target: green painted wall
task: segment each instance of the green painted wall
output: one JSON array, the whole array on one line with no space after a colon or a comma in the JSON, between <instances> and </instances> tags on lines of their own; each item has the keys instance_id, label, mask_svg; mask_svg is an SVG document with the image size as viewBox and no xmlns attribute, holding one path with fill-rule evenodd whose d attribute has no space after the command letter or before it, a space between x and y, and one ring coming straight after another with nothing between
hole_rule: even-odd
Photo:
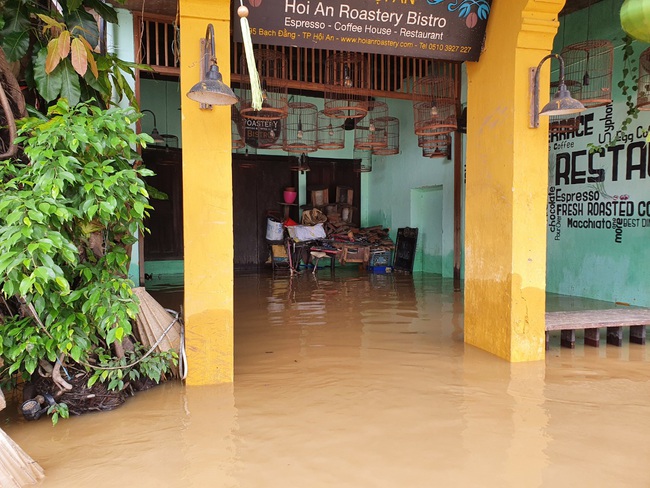
<instances>
[{"instance_id":1,"label":"green painted wall","mask_svg":"<svg viewBox=\"0 0 650 488\"><path fill-rule=\"evenodd\" d=\"M135 61L135 52L133 36L133 15L129 11L122 9L118 9L118 27L109 23L107 26L107 47L110 52L113 53L123 60L133 62ZM131 259L128 276L137 286L139 283L139 247L137 243L132 246L131 255ZM135 79L125 74L125 78L133 91L135 91ZM128 106L128 100L124 99L119 102L119 105L124 107Z\"/></svg>"},{"instance_id":2,"label":"green painted wall","mask_svg":"<svg viewBox=\"0 0 650 488\"><path fill-rule=\"evenodd\" d=\"M563 18L553 51L559 53L563 46L590 39L610 39L614 46L613 92L614 104L590 109L582 114L580 127L576 135L565 138L551 137L549 144L549 185L547 267L547 290L551 292L650 307L650 157L650 152L645 139L650 120L650 113L642 111L624 132L620 131L621 123L627 116L625 100L618 85L623 79L623 34L618 19L620 1L605 0L593 6L590 13L583 11ZM634 53L627 68L637 68L639 56L649 45L633 42ZM616 140L603 154L589 155L590 145L606 145ZM636 91L631 92L636 103Z\"/></svg>"},{"instance_id":3,"label":"green painted wall","mask_svg":"<svg viewBox=\"0 0 650 488\"><path fill-rule=\"evenodd\" d=\"M423 157L421 148L417 144L417 137L414 133L413 122L412 105L411 101L391 100L389 103L391 115L400 119L400 154L394 156L376 157L373 164L373 171L368 174L368 189L364 203L368 210L368 222L374 225L382 225L391 229L391 235L394 240L399 227L415 227L428 220L424 218L427 211L439 213L443 231L441 237L436 227L424 227L420 228L414 270L439 273L446 277L453 277L453 161L445 159L432 159ZM431 187L438 187L440 194L439 208L426 208L428 198L415 199L418 208L413 208L412 192L425 192ZM429 247L428 242L440 242L440 246Z\"/></svg>"},{"instance_id":4,"label":"green painted wall","mask_svg":"<svg viewBox=\"0 0 650 488\"><path fill-rule=\"evenodd\" d=\"M154 112L158 131L163 135L169 135L178 137L178 141L172 137L168 139L170 147L182 147L181 121L180 108L181 101L180 86L179 82L161 80L141 79L140 101L141 109L147 109ZM146 112L141 120L141 127L144 132L150 133L154 127L154 118L151 114Z\"/></svg>"}]
</instances>

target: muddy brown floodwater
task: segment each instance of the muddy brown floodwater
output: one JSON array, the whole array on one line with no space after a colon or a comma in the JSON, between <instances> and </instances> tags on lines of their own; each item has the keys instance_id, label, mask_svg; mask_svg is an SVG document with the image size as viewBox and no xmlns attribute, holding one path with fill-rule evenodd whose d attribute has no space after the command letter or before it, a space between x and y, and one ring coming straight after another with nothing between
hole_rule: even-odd
<instances>
[{"instance_id":1,"label":"muddy brown floodwater","mask_svg":"<svg viewBox=\"0 0 650 488\"><path fill-rule=\"evenodd\" d=\"M2 428L45 469L44 487L140 487L343 488L518 487L650 487L650 365L648 346L631 345L584 348L580 339L575 350L559 349L559 338L554 336L545 362L513 365L463 343L462 294L454 293L450 281L436 276L361 275L345 268L331 278L329 269L320 270L318 279L307 273L295 277L246 274L235 279L235 385L190 388L174 382L138 394L114 412L83 415L52 426L48 419L27 423L12 409L2 412ZM548 306L602 307L608 304L553 296ZM161 293L159 300L170 309L180 304L182 293Z\"/></svg>"}]
</instances>

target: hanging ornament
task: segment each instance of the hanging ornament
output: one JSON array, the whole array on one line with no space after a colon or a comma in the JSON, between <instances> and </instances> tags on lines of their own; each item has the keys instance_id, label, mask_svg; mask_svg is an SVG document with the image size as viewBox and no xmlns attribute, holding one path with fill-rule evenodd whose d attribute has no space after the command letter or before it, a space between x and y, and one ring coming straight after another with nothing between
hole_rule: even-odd
<instances>
[{"instance_id":1,"label":"hanging ornament","mask_svg":"<svg viewBox=\"0 0 650 488\"><path fill-rule=\"evenodd\" d=\"M620 13L621 26L627 34L636 39L643 42L650 43L650 0L625 0L621 8Z\"/></svg>"}]
</instances>

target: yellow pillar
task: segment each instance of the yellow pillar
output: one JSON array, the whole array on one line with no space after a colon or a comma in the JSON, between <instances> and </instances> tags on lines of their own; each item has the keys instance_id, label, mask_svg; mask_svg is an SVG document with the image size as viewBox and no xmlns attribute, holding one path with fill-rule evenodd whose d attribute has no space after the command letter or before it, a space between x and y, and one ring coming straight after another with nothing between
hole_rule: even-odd
<instances>
[{"instance_id":1,"label":"yellow pillar","mask_svg":"<svg viewBox=\"0 0 650 488\"><path fill-rule=\"evenodd\" d=\"M200 39L205 37L208 24L214 25L216 55L224 83L230 83L230 0L180 0L180 43L182 47L181 68L183 163L184 261L185 285L184 315L189 373L187 380L188 385L201 385L233 382L233 241L230 106L216 106L211 110L201 110L198 103L184 96L200 78Z\"/></svg>"},{"instance_id":2,"label":"yellow pillar","mask_svg":"<svg viewBox=\"0 0 650 488\"><path fill-rule=\"evenodd\" d=\"M529 129L529 68L536 67L543 57L550 53L558 25L557 16L565 0L509 0L493 2L487 30L485 49L478 63L468 63L468 127L466 183L465 279L465 309L464 320L465 342L481 348L512 362L540 360L544 358L545 278L546 256L546 213L548 169L547 120L542 120L538 129ZM545 62L540 82L542 106L549 98L549 62Z\"/></svg>"}]
</instances>

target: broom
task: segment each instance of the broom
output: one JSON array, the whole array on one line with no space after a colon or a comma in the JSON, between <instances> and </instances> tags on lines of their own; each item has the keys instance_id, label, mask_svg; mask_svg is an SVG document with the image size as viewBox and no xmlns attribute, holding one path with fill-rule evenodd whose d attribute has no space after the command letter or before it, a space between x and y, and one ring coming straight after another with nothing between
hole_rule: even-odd
<instances>
[{"instance_id":1,"label":"broom","mask_svg":"<svg viewBox=\"0 0 650 488\"><path fill-rule=\"evenodd\" d=\"M243 42L245 50L247 65L250 79L251 89L251 97L252 99L251 106L254 110L258 111L262 109L263 101L263 97L260 80L255 61L249 23L247 19L249 12L248 8L243 5L243 0L240 0L240 6L237 11L240 18Z\"/></svg>"},{"instance_id":2,"label":"broom","mask_svg":"<svg viewBox=\"0 0 650 488\"><path fill-rule=\"evenodd\" d=\"M0 428L0 487L5 488L20 488L29 484L35 484L44 477L43 469L28 455ZM5 403L4 396L0 390L0 410L4 409Z\"/></svg>"}]
</instances>

